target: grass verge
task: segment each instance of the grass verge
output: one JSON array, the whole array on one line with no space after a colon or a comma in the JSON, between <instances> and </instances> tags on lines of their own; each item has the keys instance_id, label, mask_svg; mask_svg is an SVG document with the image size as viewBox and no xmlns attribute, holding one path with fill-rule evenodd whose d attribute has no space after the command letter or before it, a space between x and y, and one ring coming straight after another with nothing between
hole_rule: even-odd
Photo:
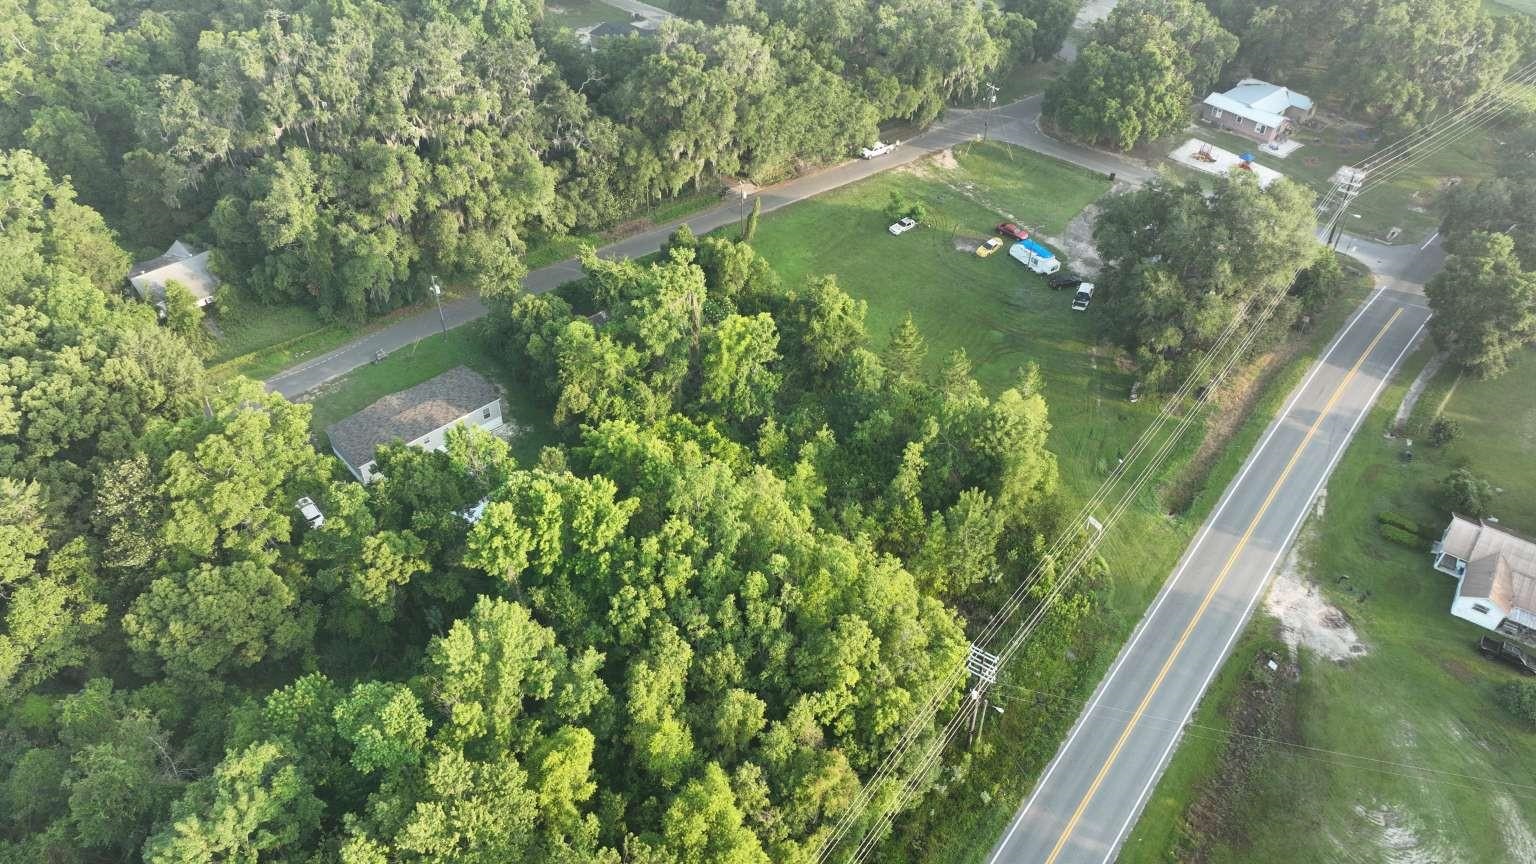
<instances>
[{"instance_id":1,"label":"grass verge","mask_svg":"<svg viewBox=\"0 0 1536 864\"><path fill-rule=\"evenodd\" d=\"M1317 751L1275 744L1232 794L1242 799L1235 813L1258 814L1237 834L1191 819L1191 804L1214 782L1220 766L1207 747L1180 747L1120 858L1130 864L1179 860L1181 849L1201 849L1201 859L1213 862L1384 860L1445 861L1528 861L1536 851L1536 801L1525 791L1498 784L1524 781L1536 771L1536 736L1492 702L1493 689L1516 673L1479 657L1473 647L1482 630L1447 614L1455 582L1428 567L1428 540L1419 549L1396 545L1383 538L1375 517L1388 510L1408 515L1432 534L1442 527L1447 512L1436 502L1436 484L1454 468L1466 464L1504 487L1493 508L1514 530L1536 530L1536 393L1521 376L1536 368L1536 350L1526 350L1517 369L1494 381L1463 380L1446 403L1445 414L1463 424L1463 436L1443 449L1416 446L1413 461L1402 460L1403 440L1382 437L1413 376L1411 367L1395 378L1345 454L1329 484L1325 519L1314 516L1300 560L1325 598L1343 612L1370 652L1342 665L1302 649L1296 707L1300 722L1298 743ZM1242 675L1242 663L1228 662L1199 712L1206 717L1239 711L1231 681ZM1256 618L1243 638L1263 639L1274 622ZM1412 365L1420 367L1434 348L1425 345Z\"/></svg>"}]
</instances>

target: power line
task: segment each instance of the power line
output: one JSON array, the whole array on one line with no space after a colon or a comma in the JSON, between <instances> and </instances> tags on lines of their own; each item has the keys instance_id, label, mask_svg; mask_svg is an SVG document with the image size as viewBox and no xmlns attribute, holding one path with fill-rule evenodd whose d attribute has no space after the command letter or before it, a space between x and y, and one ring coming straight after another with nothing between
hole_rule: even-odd
<instances>
[{"instance_id":1,"label":"power line","mask_svg":"<svg viewBox=\"0 0 1536 864\"><path fill-rule=\"evenodd\" d=\"M1164 428L1243 324L1250 325L1218 372L1207 380L1211 389L1225 378L1257 337L1303 268L1298 266L1289 281L1278 281L1269 295L1257 291L1241 304L1228 326L1137 441L1130 454L1109 475L1056 540L972 643L987 648L1038 584L1047 566L1078 542L1078 525L1108 498L1139 457ZM1082 565L1094 555L1101 540L1167 460L1205 401L1201 393L1113 508L1102 530L1087 539L1059 574L1052 589L998 654L1003 665L1018 650L1066 589ZM819 848L817 862L826 861L894 773L906 762L907 752L928 729L939 709L966 675L958 668L937 684L893 749L882 762ZM1420 129L1421 144L1441 137L1439 147L1413 149L1407 137L1367 160L1368 164L1396 172L1408 169L1458 139L1443 138L1468 122L1475 128L1507 111L1510 103L1497 100L1507 87L1532 83L1525 78L1536 66L1534 62L1500 83L1491 95L1480 97ZM861 862L878 844L896 814L910 804L945 748L957 734L967 711L958 711L930 744L894 797L864 833L853 858ZM1367 188L1357 175L1346 175L1326 192L1318 210L1327 216L1321 231L1325 234L1337 227L1349 203ZM1266 303L1258 317L1248 320L1249 307L1263 295ZM974 704L985 688L980 686L970 694Z\"/></svg>"}]
</instances>

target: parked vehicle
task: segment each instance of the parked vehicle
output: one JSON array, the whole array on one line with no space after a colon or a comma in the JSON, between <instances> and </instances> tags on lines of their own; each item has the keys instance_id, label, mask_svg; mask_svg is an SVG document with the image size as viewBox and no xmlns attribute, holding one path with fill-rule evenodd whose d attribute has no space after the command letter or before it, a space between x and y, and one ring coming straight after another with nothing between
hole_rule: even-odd
<instances>
[{"instance_id":1,"label":"parked vehicle","mask_svg":"<svg viewBox=\"0 0 1536 864\"><path fill-rule=\"evenodd\" d=\"M1029 239L1030 235L1029 231L1011 222L1005 222L997 225L995 229L996 233L1002 236L1011 238L1020 241Z\"/></svg>"},{"instance_id":2,"label":"parked vehicle","mask_svg":"<svg viewBox=\"0 0 1536 864\"><path fill-rule=\"evenodd\" d=\"M1129 393L1129 402L1134 403L1139 402L1141 391L1141 380L1137 380L1132 383Z\"/></svg>"},{"instance_id":3,"label":"parked vehicle","mask_svg":"<svg viewBox=\"0 0 1536 864\"><path fill-rule=\"evenodd\" d=\"M899 142L893 143L884 143L877 140L872 147L861 148L860 153L861 157L865 159L872 159L889 154L899 145Z\"/></svg>"},{"instance_id":4,"label":"parked vehicle","mask_svg":"<svg viewBox=\"0 0 1536 864\"><path fill-rule=\"evenodd\" d=\"M321 528L325 521L325 517L313 500L306 496L298 499L295 503L295 507L299 512L309 528Z\"/></svg>"},{"instance_id":5,"label":"parked vehicle","mask_svg":"<svg viewBox=\"0 0 1536 864\"><path fill-rule=\"evenodd\" d=\"M895 223L891 224L888 228L889 233L895 236L900 235L909 231L916 227L918 223L910 217L904 217Z\"/></svg>"},{"instance_id":6,"label":"parked vehicle","mask_svg":"<svg viewBox=\"0 0 1536 864\"><path fill-rule=\"evenodd\" d=\"M1510 665L1529 675L1536 675L1536 661L1529 657L1517 646L1509 642L1486 636L1480 638L1479 650L1484 656Z\"/></svg>"},{"instance_id":7,"label":"parked vehicle","mask_svg":"<svg viewBox=\"0 0 1536 864\"><path fill-rule=\"evenodd\" d=\"M1014 244L1010 249L1010 256L1024 264L1034 272L1044 275L1054 274L1061 269L1061 263L1050 250L1032 240L1025 239Z\"/></svg>"},{"instance_id":8,"label":"parked vehicle","mask_svg":"<svg viewBox=\"0 0 1536 864\"><path fill-rule=\"evenodd\" d=\"M975 253L978 257L984 258L989 256L1002 246L1002 241L998 238L994 237L987 240L981 244L976 248Z\"/></svg>"},{"instance_id":9,"label":"parked vehicle","mask_svg":"<svg viewBox=\"0 0 1536 864\"><path fill-rule=\"evenodd\" d=\"M1085 282L1079 285L1071 303L1071 309L1074 311L1085 311L1089 306L1094 290L1094 284Z\"/></svg>"},{"instance_id":10,"label":"parked vehicle","mask_svg":"<svg viewBox=\"0 0 1536 864\"><path fill-rule=\"evenodd\" d=\"M1048 286L1053 290L1069 289L1075 289L1086 280L1081 277L1069 272L1062 272L1054 276L1050 277L1047 281Z\"/></svg>"}]
</instances>

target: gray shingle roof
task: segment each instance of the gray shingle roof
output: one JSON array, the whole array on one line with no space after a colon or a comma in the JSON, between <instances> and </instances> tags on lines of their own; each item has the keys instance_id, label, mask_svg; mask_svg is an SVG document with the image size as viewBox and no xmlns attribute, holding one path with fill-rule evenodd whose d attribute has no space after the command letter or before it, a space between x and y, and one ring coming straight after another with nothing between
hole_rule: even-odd
<instances>
[{"instance_id":1,"label":"gray shingle roof","mask_svg":"<svg viewBox=\"0 0 1536 864\"><path fill-rule=\"evenodd\" d=\"M380 399L359 412L328 427L326 433L334 450L353 467L361 466L373 459L377 447L396 440L409 442L450 423L498 399L500 394L495 384L467 367L459 366L415 386Z\"/></svg>"},{"instance_id":2,"label":"gray shingle roof","mask_svg":"<svg viewBox=\"0 0 1536 864\"><path fill-rule=\"evenodd\" d=\"M178 239L161 255L151 260L135 264L128 274L129 281L144 300L155 303L163 297L166 282L175 280L188 289L201 305L210 301L220 281L210 271L208 266L209 252L194 252Z\"/></svg>"}]
</instances>

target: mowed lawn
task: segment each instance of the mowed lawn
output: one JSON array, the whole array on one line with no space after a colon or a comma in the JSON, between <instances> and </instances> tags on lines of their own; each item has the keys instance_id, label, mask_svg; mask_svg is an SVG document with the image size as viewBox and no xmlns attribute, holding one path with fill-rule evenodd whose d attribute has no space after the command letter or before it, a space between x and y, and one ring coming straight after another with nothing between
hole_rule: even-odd
<instances>
[{"instance_id":1,"label":"mowed lawn","mask_svg":"<svg viewBox=\"0 0 1536 864\"><path fill-rule=\"evenodd\" d=\"M1483 631L1448 614L1455 581L1429 568L1429 540L1412 549L1383 540L1375 516L1386 509L1406 514L1433 531L1443 527L1447 513L1434 502L1437 483L1454 468L1465 464L1503 488L1492 508L1504 524L1527 535L1536 533L1536 387L1536 350L1526 350L1519 367L1492 382L1461 380L1452 392L1443 413L1460 421L1466 434L1442 450L1417 444L1413 462L1402 461L1403 441L1382 436L1406 389L1407 373L1389 389L1336 469L1322 516L1315 516L1302 559L1326 598L1344 612L1370 653L1341 665L1303 651L1293 699L1301 747L1269 746L1246 780L1232 817L1247 839L1184 834L1183 843L1204 849L1210 862L1460 861L1467 862L1525 862L1536 860L1536 733L1516 721L1492 700L1496 685L1517 678L1515 671L1483 659L1474 648ZM1219 746L1198 730L1192 745L1181 747L1120 860L1130 863L1170 861L1200 784L1218 770ZM1257 619L1196 718L1199 724L1224 726L1241 676L1275 628L1273 619Z\"/></svg>"},{"instance_id":2,"label":"mowed lawn","mask_svg":"<svg viewBox=\"0 0 1536 864\"><path fill-rule=\"evenodd\" d=\"M504 420L523 428L523 432L509 441L512 451L523 465L530 464L543 446L555 440L549 410L539 405L510 375L476 323L443 334L438 334L392 353L382 361L364 366L296 400L312 404L312 428L318 445L328 451L325 428L389 394L408 388L459 365L465 365L480 372L503 387Z\"/></svg>"},{"instance_id":3,"label":"mowed lawn","mask_svg":"<svg viewBox=\"0 0 1536 864\"><path fill-rule=\"evenodd\" d=\"M1132 375L1116 369L1110 349L1097 343L1093 307L1083 314L1070 311L1070 292L1047 289L1045 281L1008 256L1007 245L985 260L955 246L990 236L996 223L1006 218L1059 236L1068 221L1110 187L1106 178L1006 144L978 144L956 150L957 167L947 168L929 159L910 169L894 170L765 216L753 243L790 286L816 275L834 274L843 290L868 303L867 326L876 349L883 348L891 332L909 313L927 340L929 365L936 370L953 351L964 348L984 389L994 394L1013 384L1024 365L1032 360L1042 368L1055 434L1051 444L1062 459L1063 472L1073 489L1091 489L1128 446L1128 434L1140 430L1157 412L1151 400L1133 406L1127 399ZM893 190L922 201L929 213L923 225L899 237L888 234L884 207Z\"/></svg>"}]
</instances>

